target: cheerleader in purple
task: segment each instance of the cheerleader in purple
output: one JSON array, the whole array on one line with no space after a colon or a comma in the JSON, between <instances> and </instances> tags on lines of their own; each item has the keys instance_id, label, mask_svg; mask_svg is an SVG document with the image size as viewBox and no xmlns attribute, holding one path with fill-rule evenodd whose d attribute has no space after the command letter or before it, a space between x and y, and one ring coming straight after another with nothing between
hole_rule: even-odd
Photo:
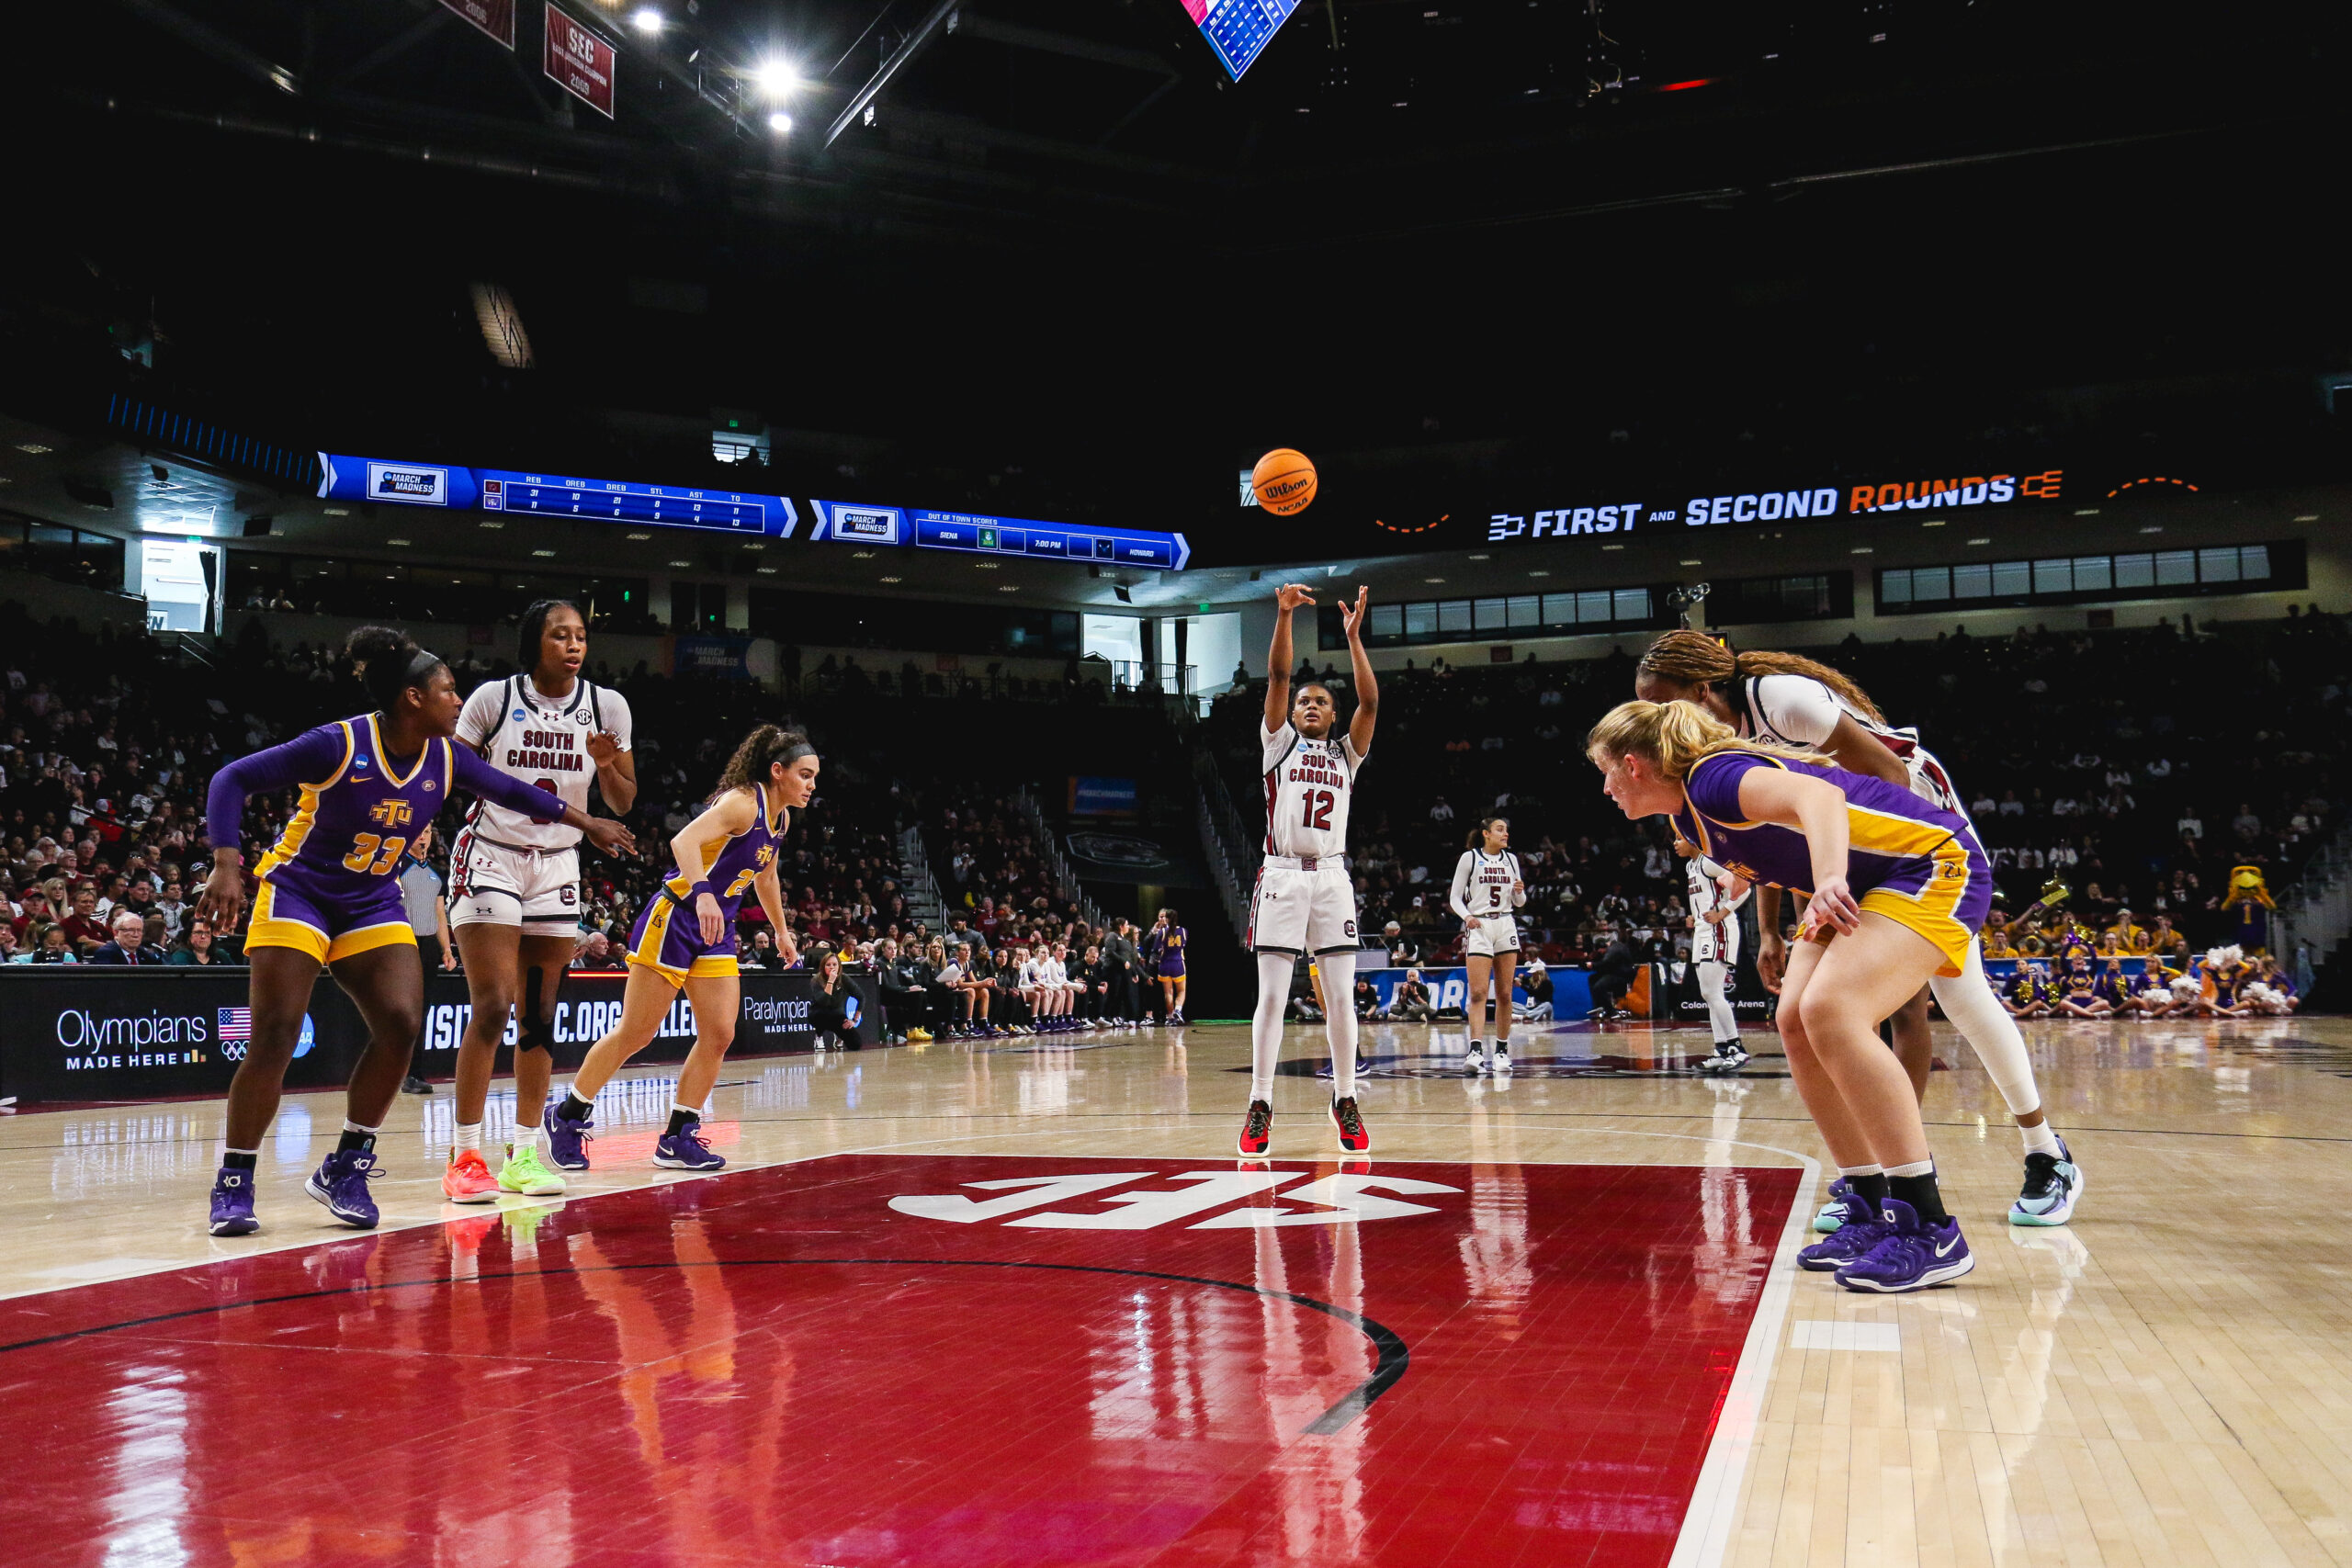
<instances>
[{"instance_id":1,"label":"cheerleader in purple","mask_svg":"<svg viewBox=\"0 0 2352 1568\"><path fill-rule=\"evenodd\" d=\"M447 666L400 632L374 626L356 629L346 645L356 672L379 711L328 725L222 767L211 782L207 807L215 866L197 911L219 933L235 930L245 906L241 818L249 794L298 785L300 799L289 823L254 869L254 922L245 944L250 964L251 1037L228 1094L224 1160L212 1194L210 1233L240 1235L257 1230L253 1185L261 1140L274 1117L319 971L329 968L368 1025L369 1042L349 1077L347 1120L337 1147L309 1179L306 1190L345 1224L372 1229L379 1213L368 1192L375 1137L405 1076L423 1015L423 973L396 878L403 850L460 788L532 817L564 820L606 852L634 851L633 840L618 821L593 818L450 743L462 705Z\"/></svg>"},{"instance_id":2,"label":"cheerleader in purple","mask_svg":"<svg viewBox=\"0 0 2352 1568\"><path fill-rule=\"evenodd\" d=\"M1815 753L1744 740L1691 702L1634 702L1614 708L1589 733L1587 754L1603 773L1605 791L1630 818L1668 816L1679 835L1747 882L1805 893L1811 901L1783 981L1777 1018L1792 1075L1837 1165L1880 1214L1878 1224L1848 1224L1799 1254L1802 1268L1828 1271L1850 1290L1893 1293L1948 1283L1973 1268L1966 1242L1941 1201L1917 1098L1900 1064L1880 1043L1875 1029L1934 975L1960 975L1990 902L1990 863L1965 818L1934 806L1901 785L1840 769Z\"/></svg>"}]
</instances>

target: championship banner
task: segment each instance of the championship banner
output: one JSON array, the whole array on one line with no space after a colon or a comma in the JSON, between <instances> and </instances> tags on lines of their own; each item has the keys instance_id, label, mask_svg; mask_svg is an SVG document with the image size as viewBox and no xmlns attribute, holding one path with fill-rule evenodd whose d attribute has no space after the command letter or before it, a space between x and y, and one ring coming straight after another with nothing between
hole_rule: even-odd
<instances>
[{"instance_id":1,"label":"championship banner","mask_svg":"<svg viewBox=\"0 0 2352 1568\"><path fill-rule=\"evenodd\" d=\"M614 118L616 51L612 44L565 14L548 0L544 37L543 71L567 91L610 118Z\"/></svg>"},{"instance_id":2,"label":"championship banner","mask_svg":"<svg viewBox=\"0 0 2352 1568\"><path fill-rule=\"evenodd\" d=\"M14 1095L23 1103L209 1097L225 1092L251 1039L247 970L147 967L109 971L62 966L12 971L5 979L11 1026L0 1046L0 1098ZM732 1055L767 1055L813 1050L808 1017L814 977L808 971L744 974ZM338 986L318 983L285 1084L295 1090L343 1085L366 1045L366 1025ZM618 1021L626 974L575 972L563 982L554 1022L556 1064L567 1071ZM449 1075L471 1010L463 976L435 973L426 976L424 1010L413 1070L429 1077ZM683 1061L695 1037L692 1005L680 994L639 1062ZM879 1043L881 1017L874 977L850 974L849 1032L860 1047Z\"/></svg>"},{"instance_id":3,"label":"championship banner","mask_svg":"<svg viewBox=\"0 0 2352 1568\"><path fill-rule=\"evenodd\" d=\"M516 47L516 0L439 0L442 6L512 51Z\"/></svg>"}]
</instances>

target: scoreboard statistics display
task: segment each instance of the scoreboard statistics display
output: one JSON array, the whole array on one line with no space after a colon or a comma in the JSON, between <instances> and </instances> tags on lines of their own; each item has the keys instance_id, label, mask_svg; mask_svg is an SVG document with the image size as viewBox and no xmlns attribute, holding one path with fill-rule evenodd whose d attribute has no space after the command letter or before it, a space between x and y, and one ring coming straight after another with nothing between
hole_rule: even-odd
<instances>
[{"instance_id":1,"label":"scoreboard statistics display","mask_svg":"<svg viewBox=\"0 0 2352 1568\"><path fill-rule=\"evenodd\" d=\"M401 463L322 453L321 498L481 511L791 537L798 518L790 498L702 487L650 484L447 465Z\"/></svg>"},{"instance_id":2,"label":"scoreboard statistics display","mask_svg":"<svg viewBox=\"0 0 2352 1568\"><path fill-rule=\"evenodd\" d=\"M1182 0L1188 14L1210 44L1231 78L1238 82L1295 8L1299 0Z\"/></svg>"},{"instance_id":3,"label":"scoreboard statistics display","mask_svg":"<svg viewBox=\"0 0 2352 1568\"><path fill-rule=\"evenodd\" d=\"M957 512L815 500L811 539L876 546L896 546L1091 562L1168 570L1184 570L1192 549L1183 534L1064 525Z\"/></svg>"}]
</instances>

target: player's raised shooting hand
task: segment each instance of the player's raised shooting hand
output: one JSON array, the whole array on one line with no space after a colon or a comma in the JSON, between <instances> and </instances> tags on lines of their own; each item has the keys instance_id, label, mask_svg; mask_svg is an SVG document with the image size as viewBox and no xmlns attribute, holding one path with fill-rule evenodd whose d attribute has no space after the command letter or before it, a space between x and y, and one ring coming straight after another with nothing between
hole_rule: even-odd
<instances>
[{"instance_id":1,"label":"player's raised shooting hand","mask_svg":"<svg viewBox=\"0 0 2352 1568\"><path fill-rule=\"evenodd\" d=\"M1352 606L1342 602L1341 608L1346 637L1352 642L1359 638L1368 599L1368 585L1360 585L1358 593Z\"/></svg>"},{"instance_id":2,"label":"player's raised shooting hand","mask_svg":"<svg viewBox=\"0 0 2352 1568\"><path fill-rule=\"evenodd\" d=\"M1295 583L1284 583L1278 590L1278 609L1286 614L1303 606L1313 606L1316 603L1312 589L1306 585Z\"/></svg>"}]
</instances>

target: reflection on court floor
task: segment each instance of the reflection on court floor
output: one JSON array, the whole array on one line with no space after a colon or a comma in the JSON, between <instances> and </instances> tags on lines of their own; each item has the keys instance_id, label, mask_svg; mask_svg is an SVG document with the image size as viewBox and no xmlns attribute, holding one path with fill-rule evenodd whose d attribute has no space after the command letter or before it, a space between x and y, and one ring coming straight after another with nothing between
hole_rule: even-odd
<instances>
[{"instance_id":1,"label":"reflection on court floor","mask_svg":"<svg viewBox=\"0 0 2352 1568\"><path fill-rule=\"evenodd\" d=\"M75 1560L104 1554L199 1564L315 1561L771 1563L1599 1563L1662 1568L1673 1549L1801 1177L1790 1168L858 1156L532 1207L0 1302L0 1438L13 1457L0 1531Z\"/></svg>"}]
</instances>

